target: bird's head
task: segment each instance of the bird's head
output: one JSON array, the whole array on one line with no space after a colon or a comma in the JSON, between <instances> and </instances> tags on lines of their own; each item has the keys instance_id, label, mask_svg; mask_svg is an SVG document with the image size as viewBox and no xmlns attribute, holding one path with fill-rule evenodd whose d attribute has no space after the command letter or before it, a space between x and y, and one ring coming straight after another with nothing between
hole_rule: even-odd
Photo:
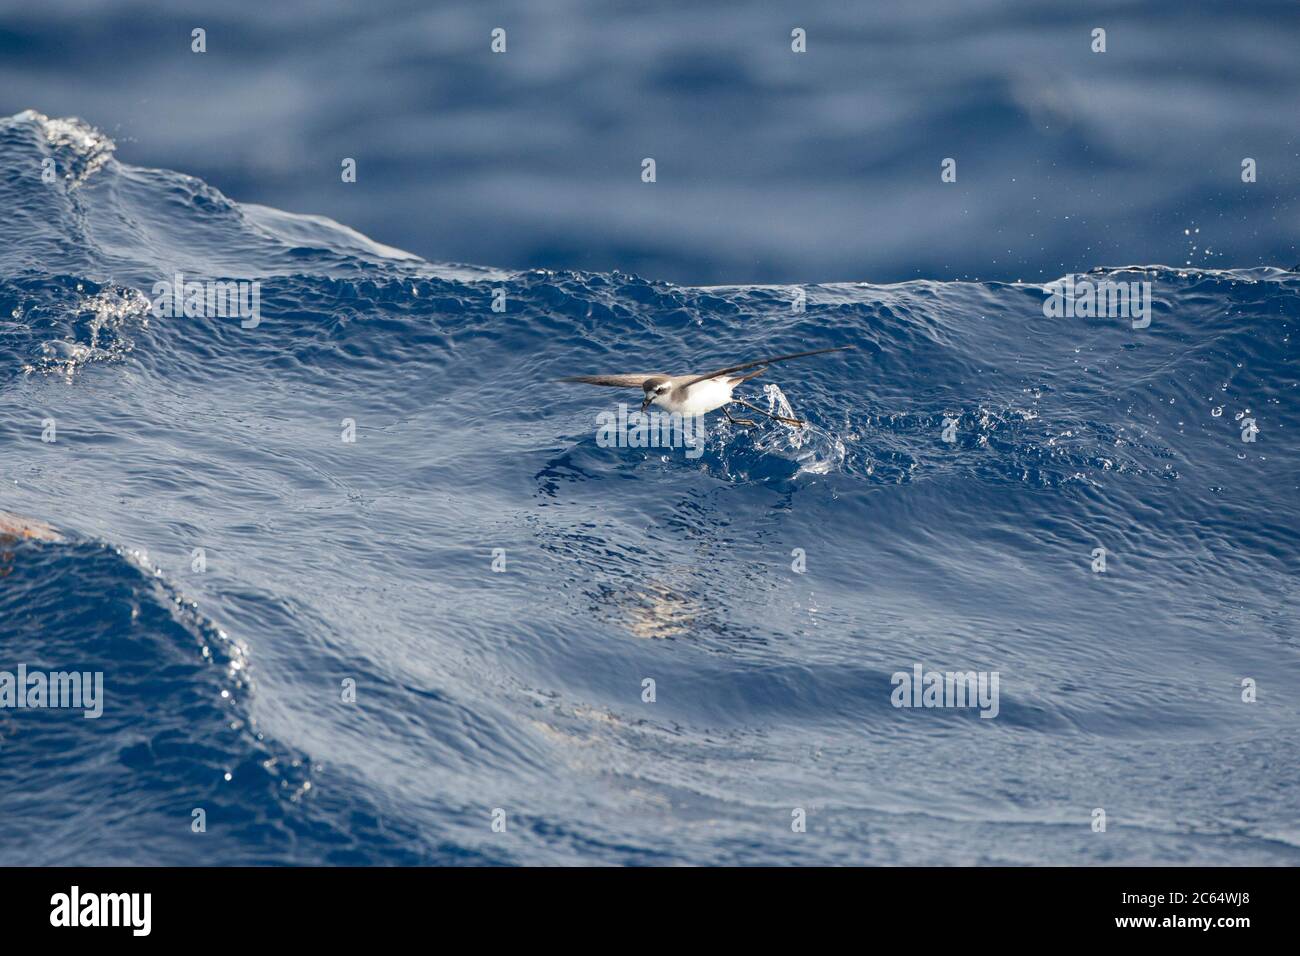
<instances>
[{"instance_id":1,"label":"bird's head","mask_svg":"<svg viewBox=\"0 0 1300 956\"><path fill-rule=\"evenodd\" d=\"M667 394L671 388L671 379L666 376L653 376L643 381L643 388L645 395L640 409L644 413L651 404L658 398Z\"/></svg>"}]
</instances>

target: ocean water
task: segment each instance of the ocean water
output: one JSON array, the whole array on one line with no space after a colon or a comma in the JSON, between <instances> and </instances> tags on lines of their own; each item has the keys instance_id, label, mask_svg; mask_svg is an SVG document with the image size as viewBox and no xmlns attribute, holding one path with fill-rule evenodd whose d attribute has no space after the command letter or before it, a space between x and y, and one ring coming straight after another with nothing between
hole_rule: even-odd
<instances>
[{"instance_id":1,"label":"ocean water","mask_svg":"<svg viewBox=\"0 0 1300 956\"><path fill-rule=\"evenodd\" d=\"M103 671L103 713L0 708L0 864L765 864L1292 864L1300 861L1300 681L1296 576L1300 563L1295 344L1300 274L1270 267L1218 271L1140 263L1091 276L1152 284L1152 320L1045 316L1041 284L961 281L807 285L802 313L793 286L688 287L617 272L520 271L427 262L325 219L235 202L199 178L117 160L112 139L82 122L23 112L0 124L0 509L54 525L62 540L8 539L0 548L0 669ZM596 416L637 393L552 383L574 372L707 370L756 356L849 344L853 351L774 366L743 392L765 408L787 403L809 426L732 427L712 415L702 451L601 447ZM260 324L152 314L154 284L173 277L260 282ZM999 712L894 707L892 674L924 670L998 672Z\"/></svg>"}]
</instances>

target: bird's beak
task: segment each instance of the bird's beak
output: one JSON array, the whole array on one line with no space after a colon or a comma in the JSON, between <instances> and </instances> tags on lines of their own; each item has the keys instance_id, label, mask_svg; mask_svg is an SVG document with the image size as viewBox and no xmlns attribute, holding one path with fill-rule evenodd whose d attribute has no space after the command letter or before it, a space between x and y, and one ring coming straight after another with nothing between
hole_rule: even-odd
<instances>
[{"instance_id":1,"label":"bird's beak","mask_svg":"<svg viewBox=\"0 0 1300 956\"><path fill-rule=\"evenodd\" d=\"M641 405L641 412L645 413L652 401L654 396L647 393Z\"/></svg>"}]
</instances>

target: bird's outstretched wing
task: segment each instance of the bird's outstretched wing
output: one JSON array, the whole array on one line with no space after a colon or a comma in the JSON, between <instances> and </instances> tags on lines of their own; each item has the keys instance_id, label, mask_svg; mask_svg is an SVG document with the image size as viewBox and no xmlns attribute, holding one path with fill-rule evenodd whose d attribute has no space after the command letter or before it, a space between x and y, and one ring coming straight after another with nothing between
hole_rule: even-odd
<instances>
[{"instance_id":1,"label":"bird's outstretched wing","mask_svg":"<svg viewBox=\"0 0 1300 956\"><path fill-rule=\"evenodd\" d=\"M777 362L836 351L851 350L855 346L842 346L771 357L732 366L708 373L689 378L674 384L679 388L688 386L695 383L723 375Z\"/></svg>"},{"instance_id":2,"label":"bird's outstretched wing","mask_svg":"<svg viewBox=\"0 0 1300 956\"><path fill-rule=\"evenodd\" d=\"M580 383L616 387L641 388L646 380L655 376L648 374L613 374L611 375L585 375L565 377L557 381L564 383Z\"/></svg>"}]
</instances>

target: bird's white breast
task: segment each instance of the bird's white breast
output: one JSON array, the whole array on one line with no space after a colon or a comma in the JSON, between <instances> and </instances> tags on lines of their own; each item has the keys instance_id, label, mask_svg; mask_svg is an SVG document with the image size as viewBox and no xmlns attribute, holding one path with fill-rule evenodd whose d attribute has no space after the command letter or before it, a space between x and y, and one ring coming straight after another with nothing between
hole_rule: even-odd
<instances>
[{"instance_id":1,"label":"bird's white breast","mask_svg":"<svg viewBox=\"0 0 1300 956\"><path fill-rule=\"evenodd\" d=\"M673 401L673 392L656 400L655 404L671 413L690 415L703 414L717 409L731 401L734 385L724 377L697 382L688 388L684 400Z\"/></svg>"}]
</instances>

